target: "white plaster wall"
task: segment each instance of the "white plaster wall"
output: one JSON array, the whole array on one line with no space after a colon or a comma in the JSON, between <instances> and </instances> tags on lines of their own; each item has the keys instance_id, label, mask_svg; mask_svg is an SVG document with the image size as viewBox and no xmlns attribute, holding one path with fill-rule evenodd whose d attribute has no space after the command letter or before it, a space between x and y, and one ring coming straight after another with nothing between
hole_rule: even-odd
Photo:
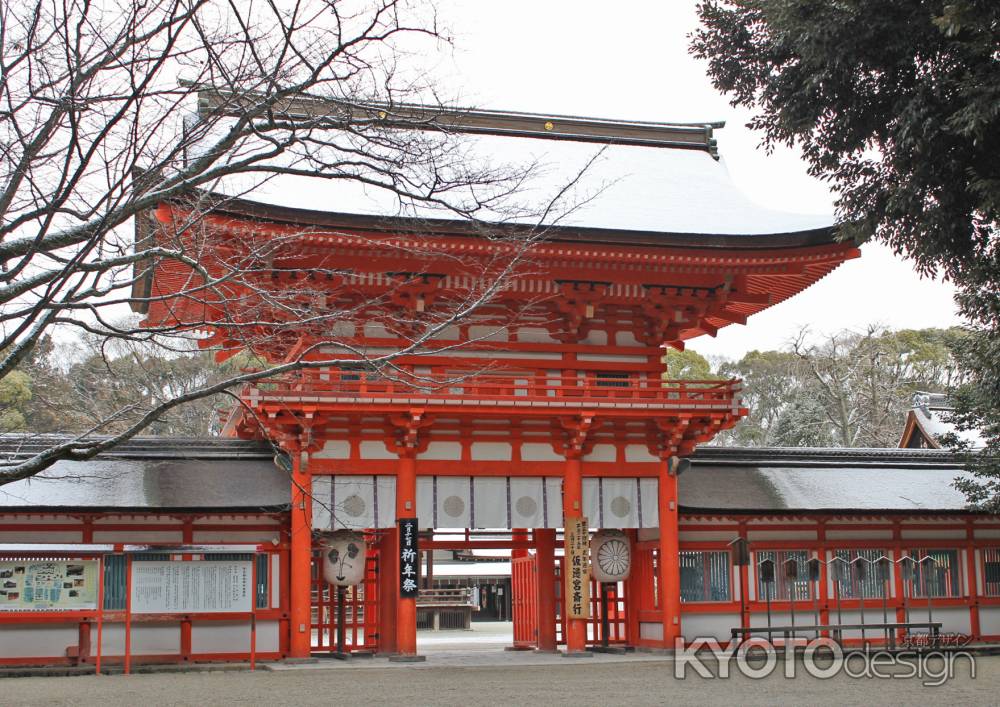
<instances>
[{"instance_id":1,"label":"white plaster wall","mask_svg":"<svg viewBox=\"0 0 1000 707\"><path fill-rule=\"evenodd\" d=\"M280 539L280 531L277 529L269 530L239 531L218 530L194 531L193 536L194 543L223 543L227 542L246 543L269 543L276 538Z\"/></svg>"},{"instance_id":2,"label":"white plaster wall","mask_svg":"<svg viewBox=\"0 0 1000 707\"><path fill-rule=\"evenodd\" d=\"M663 640L663 627L661 622L640 622L639 627L639 632L640 638L648 640Z\"/></svg>"},{"instance_id":3,"label":"white plaster wall","mask_svg":"<svg viewBox=\"0 0 1000 707\"><path fill-rule=\"evenodd\" d=\"M607 346L608 337L607 332L602 330L593 329L588 332L587 337L581 340L580 343L590 345L603 346Z\"/></svg>"},{"instance_id":4,"label":"white plaster wall","mask_svg":"<svg viewBox=\"0 0 1000 707\"><path fill-rule=\"evenodd\" d=\"M903 540L914 539L932 539L936 541L946 539L966 539L966 531L963 529L917 529L909 530L904 527L901 530L901 536Z\"/></svg>"},{"instance_id":5,"label":"white plaster wall","mask_svg":"<svg viewBox=\"0 0 1000 707\"><path fill-rule=\"evenodd\" d=\"M94 531L93 536L93 542L98 543L183 543L183 532L179 529L175 531Z\"/></svg>"},{"instance_id":6,"label":"white plaster wall","mask_svg":"<svg viewBox=\"0 0 1000 707\"><path fill-rule=\"evenodd\" d=\"M816 539L816 532L805 530L800 531L786 530L764 531L759 528L756 530L748 530L747 535L749 541L752 542L756 540L763 541L782 541L786 540L793 541L799 540L806 541L811 541Z\"/></svg>"},{"instance_id":7,"label":"white plaster wall","mask_svg":"<svg viewBox=\"0 0 1000 707\"><path fill-rule=\"evenodd\" d=\"M322 449L311 456L316 459L346 459L350 458L350 443L345 440L327 440Z\"/></svg>"},{"instance_id":8,"label":"white plaster wall","mask_svg":"<svg viewBox=\"0 0 1000 707\"><path fill-rule=\"evenodd\" d=\"M503 327L476 325L469 326L469 337L473 340L481 340L497 342L505 342L509 340L509 335L507 329Z\"/></svg>"},{"instance_id":9,"label":"white plaster wall","mask_svg":"<svg viewBox=\"0 0 1000 707\"><path fill-rule=\"evenodd\" d=\"M625 458L626 462L656 462L660 461L658 458L650 453L647 446L643 444L635 444L625 446Z\"/></svg>"},{"instance_id":10,"label":"white plaster wall","mask_svg":"<svg viewBox=\"0 0 1000 707\"><path fill-rule=\"evenodd\" d=\"M191 634L191 648L192 654L207 653L226 653L249 652L250 648L250 623L246 621L214 621L193 624Z\"/></svg>"},{"instance_id":11,"label":"white plaster wall","mask_svg":"<svg viewBox=\"0 0 1000 707\"><path fill-rule=\"evenodd\" d=\"M551 444L547 443L524 443L521 448L521 456L523 461L564 461L563 457L555 452Z\"/></svg>"},{"instance_id":12,"label":"white plaster wall","mask_svg":"<svg viewBox=\"0 0 1000 707\"><path fill-rule=\"evenodd\" d=\"M731 639L731 628L740 625L740 617L738 612L713 614L697 613L684 613L682 605L681 627L683 636L689 641L701 637L713 637L721 641L727 641Z\"/></svg>"},{"instance_id":13,"label":"white plaster wall","mask_svg":"<svg viewBox=\"0 0 1000 707\"><path fill-rule=\"evenodd\" d=\"M982 634L987 635L1000 635L1000 606L981 606L979 610L980 626Z\"/></svg>"},{"instance_id":14,"label":"white plaster wall","mask_svg":"<svg viewBox=\"0 0 1000 707\"><path fill-rule=\"evenodd\" d=\"M594 462L616 462L616 447L612 444L595 444L591 452L583 457L583 461Z\"/></svg>"},{"instance_id":15,"label":"white plaster wall","mask_svg":"<svg viewBox=\"0 0 1000 707\"><path fill-rule=\"evenodd\" d=\"M559 344L558 340L551 336L547 329L531 327L522 327L518 329L517 335L520 342L530 343Z\"/></svg>"},{"instance_id":16,"label":"white plaster wall","mask_svg":"<svg viewBox=\"0 0 1000 707\"><path fill-rule=\"evenodd\" d=\"M36 543L40 542L51 543L77 543L82 542L82 534L79 532L67 531L8 531L6 532L0 532L0 543Z\"/></svg>"},{"instance_id":17,"label":"white plaster wall","mask_svg":"<svg viewBox=\"0 0 1000 707\"><path fill-rule=\"evenodd\" d=\"M60 657L66 655L66 647L78 645L78 627L75 623L71 625L16 625L4 624L0 629L0 657L7 658Z\"/></svg>"},{"instance_id":18,"label":"white plaster wall","mask_svg":"<svg viewBox=\"0 0 1000 707\"><path fill-rule=\"evenodd\" d=\"M827 530L826 535L828 541L839 540L860 540L877 539L892 540L892 529L880 530L859 530Z\"/></svg>"},{"instance_id":19,"label":"white plaster wall","mask_svg":"<svg viewBox=\"0 0 1000 707\"><path fill-rule=\"evenodd\" d=\"M180 622L175 623L139 624L133 623L131 629L131 643L130 650L132 655L174 655L180 653ZM103 624L101 645L102 655L123 656L125 652L125 628L123 623ZM97 636L96 627L92 631L92 639L96 645Z\"/></svg>"},{"instance_id":20,"label":"white plaster wall","mask_svg":"<svg viewBox=\"0 0 1000 707\"><path fill-rule=\"evenodd\" d=\"M360 443L360 454L362 459L374 460L383 459L397 459L397 455L389 451L381 440L367 440Z\"/></svg>"},{"instance_id":21,"label":"white plaster wall","mask_svg":"<svg viewBox=\"0 0 1000 707\"><path fill-rule=\"evenodd\" d=\"M430 442L425 451L418 454L417 459L426 460L452 460L456 461L461 459L461 444L458 442Z\"/></svg>"},{"instance_id":22,"label":"white plaster wall","mask_svg":"<svg viewBox=\"0 0 1000 707\"><path fill-rule=\"evenodd\" d=\"M615 338L616 345L621 346L645 346L636 339L632 331L620 331L616 333Z\"/></svg>"},{"instance_id":23,"label":"white plaster wall","mask_svg":"<svg viewBox=\"0 0 1000 707\"><path fill-rule=\"evenodd\" d=\"M605 362L636 363L643 363L647 362L647 357L639 355L615 354L601 354L579 353L576 360L582 361Z\"/></svg>"},{"instance_id":24,"label":"white plaster wall","mask_svg":"<svg viewBox=\"0 0 1000 707\"><path fill-rule=\"evenodd\" d=\"M692 542L711 541L719 541L728 542L738 537L738 529L735 528L731 531L680 531L678 534L680 542L688 541Z\"/></svg>"},{"instance_id":25,"label":"white plaster wall","mask_svg":"<svg viewBox=\"0 0 1000 707\"><path fill-rule=\"evenodd\" d=\"M477 461L510 461L512 458L512 447L510 443L504 442L473 442L471 445L471 459Z\"/></svg>"}]
</instances>

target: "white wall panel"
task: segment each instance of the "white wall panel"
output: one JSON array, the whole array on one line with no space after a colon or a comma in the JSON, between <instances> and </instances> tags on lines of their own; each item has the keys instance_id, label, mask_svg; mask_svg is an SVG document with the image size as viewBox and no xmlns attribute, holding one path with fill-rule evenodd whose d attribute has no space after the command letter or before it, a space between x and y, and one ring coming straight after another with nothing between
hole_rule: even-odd
<instances>
[{"instance_id":1,"label":"white wall panel","mask_svg":"<svg viewBox=\"0 0 1000 707\"><path fill-rule=\"evenodd\" d=\"M583 457L583 461L592 462L615 462L617 457L617 449L615 445L611 444L595 444L591 452Z\"/></svg>"},{"instance_id":2,"label":"white wall panel","mask_svg":"<svg viewBox=\"0 0 1000 707\"><path fill-rule=\"evenodd\" d=\"M472 499L470 477L433 477L436 485L436 520L432 526L436 528L468 528L470 524L472 505Z\"/></svg>"},{"instance_id":3,"label":"white wall panel","mask_svg":"<svg viewBox=\"0 0 1000 707\"><path fill-rule=\"evenodd\" d=\"M79 634L77 624L68 625L16 625L4 624L0 629L0 657L6 658L57 657L65 657L67 647L77 645Z\"/></svg>"},{"instance_id":4,"label":"white wall panel","mask_svg":"<svg viewBox=\"0 0 1000 707\"><path fill-rule=\"evenodd\" d=\"M510 515L512 528L534 528L545 527L545 499L543 499L543 477L513 477L509 479L510 497Z\"/></svg>"},{"instance_id":5,"label":"white wall panel","mask_svg":"<svg viewBox=\"0 0 1000 707\"><path fill-rule=\"evenodd\" d=\"M510 443L506 442L473 442L471 445L471 459L477 461L510 461L512 458L512 447Z\"/></svg>"},{"instance_id":6,"label":"white wall panel","mask_svg":"<svg viewBox=\"0 0 1000 707\"><path fill-rule=\"evenodd\" d=\"M321 450L313 454L311 458L320 459L346 459L350 458L350 442L345 440L327 440Z\"/></svg>"},{"instance_id":7,"label":"white wall panel","mask_svg":"<svg viewBox=\"0 0 1000 707\"><path fill-rule=\"evenodd\" d=\"M601 495L602 499L601 514L601 527L618 529L635 528L640 526L638 511L639 479L633 478L603 478L601 482Z\"/></svg>"},{"instance_id":8,"label":"white wall panel","mask_svg":"<svg viewBox=\"0 0 1000 707\"><path fill-rule=\"evenodd\" d=\"M219 653L233 653L250 652L250 622L239 621L235 622L219 621L193 623L191 634L191 646L192 654Z\"/></svg>"},{"instance_id":9,"label":"white wall panel","mask_svg":"<svg viewBox=\"0 0 1000 707\"><path fill-rule=\"evenodd\" d=\"M681 628L684 638L689 641L701 637L711 637L721 641L729 641L731 637L731 628L740 626L740 617L738 612L714 614L700 613L684 613L682 608Z\"/></svg>"},{"instance_id":10,"label":"white wall panel","mask_svg":"<svg viewBox=\"0 0 1000 707\"><path fill-rule=\"evenodd\" d=\"M544 482L544 487L547 511L546 516L546 527L553 528L559 528L563 527L562 479L558 477L545 477Z\"/></svg>"},{"instance_id":11,"label":"white wall panel","mask_svg":"<svg viewBox=\"0 0 1000 707\"><path fill-rule=\"evenodd\" d=\"M600 500L599 479L594 477L586 477L582 479L582 498L581 515L587 518L590 527L600 527Z\"/></svg>"},{"instance_id":12,"label":"white wall panel","mask_svg":"<svg viewBox=\"0 0 1000 707\"><path fill-rule=\"evenodd\" d=\"M498 477L476 477L474 481L474 523L476 528L502 528L507 527L506 478Z\"/></svg>"},{"instance_id":13,"label":"white wall panel","mask_svg":"<svg viewBox=\"0 0 1000 707\"><path fill-rule=\"evenodd\" d=\"M374 460L385 459L398 459L397 455L389 451L381 440L365 440L360 443L360 455L362 459L370 459Z\"/></svg>"},{"instance_id":14,"label":"white wall panel","mask_svg":"<svg viewBox=\"0 0 1000 707\"><path fill-rule=\"evenodd\" d=\"M180 653L180 623L159 624L133 624L131 628L131 642L130 651L132 655L175 655ZM125 652L125 635L124 624L104 624L102 631L102 655L123 656ZM96 643L97 637L96 628L92 630L92 640Z\"/></svg>"},{"instance_id":15,"label":"white wall panel","mask_svg":"<svg viewBox=\"0 0 1000 707\"><path fill-rule=\"evenodd\" d=\"M417 459L422 460L461 461L461 443L451 441L449 442L430 442L426 450L418 454Z\"/></svg>"},{"instance_id":16,"label":"white wall panel","mask_svg":"<svg viewBox=\"0 0 1000 707\"><path fill-rule=\"evenodd\" d=\"M418 526L421 528L430 528L434 527L434 497L433 478L426 476L418 476L416 480L416 507L412 513L418 518Z\"/></svg>"},{"instance_id":17,"label":"white wall panel","mask_svg":"<svg viewBox=\"0 0 1000 707\"><path fill-rule=\"evenodd\" d=\"M536 443L524 442L521 447L521 458L525 461L564 461L564 457L559 454L557 454L550 443Z\"/></svg>"},{"instance_id":18,"label":"white wall panel","mask_svg":"<svg viewBox=\"0 0 1000 707\"><path fill-rule=\"evenodd\" d=\"M71 531L0 531L0 543L78 543L82 542L82 533Z\"/></svg>"},{"instance_id":19,"label":"white wall panel","mask_svg":"<svg viewBox=\"0 0 1000 707\"><path fill-rule=\"evenodd\" d=\"M640 491L639 502L639 512L642 528L658 528L659 524L658 511L658 480L655 478L641 478L639 484Z\"/></svg>"},{"instance_id":20,"label":"white wall panel","mask_svg":"<svg viewBox=\"0 0 1000 707\"><path fill-rule=\"evenodd\" d=\"M983 635L1000 635L1000 606L981 606L979 610L980 624L980 628Z\"/></svg>"},{"instance_id":21,"label":"white wall panel","mask_svg":"<svg viewBox=\"0 0 1000 707\"><path fill-rule=\"evenodd\" d=\"M642 444L631 444L625 446L625 458L626 462L660 462L659 458L649 452L648 446Z\"/></svg>"},{"instance_id":22,"label":"white wall panel","mask_svg":"<svg viewBox=\"0 0 1000 707\"><path fill-rule=\"evenodd\" d=\"M640 638L648 640L663 640L663 627L661 622L640 622L639 629Z\"/></svg>"}]
</instances>

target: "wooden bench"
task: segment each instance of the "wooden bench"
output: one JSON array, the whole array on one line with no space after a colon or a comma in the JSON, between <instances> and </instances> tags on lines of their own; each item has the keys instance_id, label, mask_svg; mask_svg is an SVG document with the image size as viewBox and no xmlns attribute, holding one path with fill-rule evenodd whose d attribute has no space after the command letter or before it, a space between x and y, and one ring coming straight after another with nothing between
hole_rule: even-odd
<instances>
[{"instance_id":1,"label":"wooden bench","mask_svg":"<svg viewBox=\"0 0 1000 707\"><path fill-rule=\"evenodd\" d=\"M423 612L432 614L432 630L440 631L440 618L441 612L459 612L462 616L462 627L466 630L470 630L472 611L479 611L479 605L475 602L473 589L468 587L454 587L450 588L428 589L420 589L416 602L417 613Z\"/></svg>"},{"instance_id":2,"label":"wooden bench","mask_svg":"<svg viewBox=\"0 0 1000 707\"><path fill-rule=\"evenodd\" d=\"M909 633L911 629L920 628L927 629L929 637L929 645L933 646L938 644L942 623L926 621L924 622L893 622L881 623L821 625L816 624L771 626L735 627L731 629L732 639L741 643L748 639L752 634L767 634L771 636L777 634L783 637L786 642L795 634L828 632L833 640L841 644L844 630L863 631L880 631L888 635L890 647L895 647L895 635L898 630L905 630Z\"/></svg>"}]
</instances>

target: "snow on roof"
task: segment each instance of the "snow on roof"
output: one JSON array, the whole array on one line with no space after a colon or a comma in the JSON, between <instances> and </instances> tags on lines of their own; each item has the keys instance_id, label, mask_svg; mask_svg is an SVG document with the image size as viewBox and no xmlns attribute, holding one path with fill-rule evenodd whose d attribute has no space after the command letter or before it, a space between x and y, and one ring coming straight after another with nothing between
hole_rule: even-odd
<instances>
[{"instance_id":1,"label":"snow on roof","mask_svg":"<svg viewBox=\"0 0 1000 707\"><path fill-rule=\"evenodd\" d=\"M759 463L753 466L694 466L680 478L680 504L685 509L756 511L803 510L814 511L958 511L966 508L966 498L953 485L955 478L966 477L968 473L957 467L919 468L885 465L877 466L841 466L828 468L771 466Z\"/></svg>"},{"instance_id":2,"label":"snow on roof","mask_svg":"<svg viewBox=\"0 0 1000 707\"><path fill-rule=\"evenodd\" d=\"M184 459L179 457L174 459L111 459L99 457L89 461L60 461L37 476L0 486L0 509L62 508L155 509L222 509L269 510L280 509L288 505L290 492L287 475L277 469L271 460L227 459Z\"/></svg>"},{"instance_id":3,"label":"snow on roof","mask_svg":"<svg viewBox=\"0 0 1000 707\"><path fill-rule=\"evenodd\" d=\"M462 159L469 164L507 165L516 168L535 164L528 179L508 202L529 213L486 211L476 213L481 220L535 225L538 209L587 168L562 205L564 216L552 225L641 232L745 236L795 233L833 227L833 217L828 214L795 214L771 210L752 202L735 186L724 163L713 158L707 151L643 145L605 144L570 139L556 140L528 136L484 135L448 136L461 141ZM325 180L317 178L283 175L256 187L249 196L258 202L287 207L324 210L334 213L379 217L396 216L459 220L453 211L420 204L401 210L396 196L387 190L348 179ZM222 186L221 192L240 197L247 184L230 180ZM451 194L449 203L457 203L470 195L466 189Z\"/></svg>"},{"instance_id":4,"label":"snow on roof","mask_svg":"<svg viewBox=\"0 0 1000 707\"><path fill-rule=\"evenodd\" d=\"M965 499L953 486L953 480L966 475L959 458L943 450L881 449L738 448L702 447L693 455L691 468L679 477L680 506L688 511L719 509L744 512L793 510L888 511L959 511L965 507ZM35 478L0 486L0 510L9 512L37 508L123 509L240 509L279 510L289 505L290 487L287 475L275 466L269 446L222 439L183 440L139 438L87 462L62 461ZM31 452L30 444L52 444L56 438L0 436L0 456L12 459Z\"/></svg>"},{"instance_id":5,"label":"snow on roof","mask_svg":"<svg viewBox=\"0 0 1000 707\"><path fill-rule=\"evenodd\" d=\"M949 418L954 409L953 405L947 395L942 394L918 392L914 396L914 403L910 412L913 420L923 433L925 437L936 444L946 435L955 435L959 440L968 444L971 449L982 449L987 444L979 430L959 430Z\"/></svg>"}]
</instances>

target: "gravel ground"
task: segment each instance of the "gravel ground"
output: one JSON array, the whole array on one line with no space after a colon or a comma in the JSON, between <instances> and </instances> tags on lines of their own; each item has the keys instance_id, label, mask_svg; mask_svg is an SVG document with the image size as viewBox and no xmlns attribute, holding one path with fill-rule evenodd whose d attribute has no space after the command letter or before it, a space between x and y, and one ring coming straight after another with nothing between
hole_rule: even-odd
<instances>
[{"instance_id":1,"label":"gravel ground","mask_svg":"<svg viewBox=\"0 0 1000 707\"><path fill-rule=\"evenodd\" d=\"M918 679L853 679L841 675L824 681L805 675L800 662L796 679L783 678L780 667L767 679L751 680L736 670L730 679L703 679L689 672L687 679L675 679L672 660L603 662L598 658L540 665L520 664L468 667L427 663L404 666L375 659L360 667L340 665L268 672L203 672L109 676L7 678L0 681L0 705L99 705L109 707L120 705L321 705L342 704L464 705L485 703L495 705L595 705L689 703L732 705L770 705L781 703L857 705L884 704L997 704L1000 697L1000 657L978 657L976 679L971 679L966 663L960 663L957 677L938 687L923 687Z\"/></svg>"}]
</instances>

